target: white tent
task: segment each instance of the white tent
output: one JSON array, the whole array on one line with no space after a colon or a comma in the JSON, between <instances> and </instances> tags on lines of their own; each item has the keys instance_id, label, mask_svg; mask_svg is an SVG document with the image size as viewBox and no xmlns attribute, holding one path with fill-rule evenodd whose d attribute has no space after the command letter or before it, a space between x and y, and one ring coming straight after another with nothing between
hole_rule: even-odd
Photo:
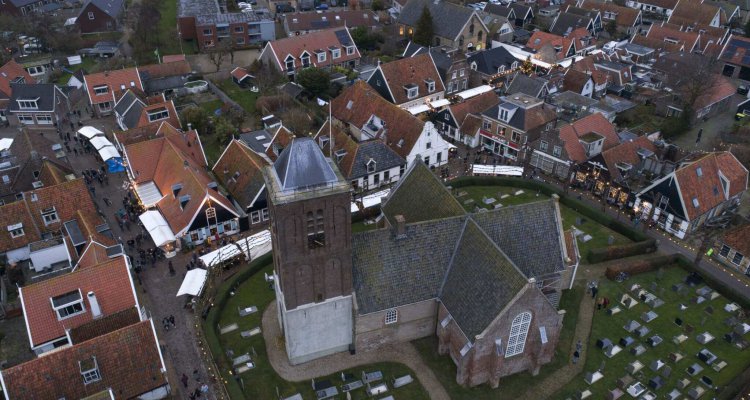
<instances>
[{"instance_id":1,"label":"white tent","mask_svg":"<svg viewBox=\"0 0 750 400\"><path fill-rule=\"evenodd\" d=\"M4 138L0 139L0 151L4 151L9 149L13 142L13 139L7 138Z\"/></svg>"},{"instance_id":2,"label":"white tent","mask_svg":"<svg viewBox=\"0 0 750 400\"><path fill-rule=\"evenodd\" d=\"M120 154L115 147L110 145L111 146L106 146L98 150L99 153L103 161L106 161L113 158L120 158L121 156Z\"/></svg>"},{"instance_id":3,"label":"white tent","mask_svg":"<svg viewBox=\"0 0 750 400\"><path fill-rule=\"evenodd\" d=\"M472 164L472 172L475 174L500 175L513 176L523 176L523 167L510 166L500 165L492 166L494 165L488 165Z\"/></svg>"},{"instance_id":4,"label":"white tent","mask_svg":"<svg viewBox=\"0 0 750 400\"><path fill-rule=\"evenodd\" d=\"M99 150L107 146L113 146L113 145L106 137L102 136L96 136L91 138L90 137L89 141L93 147L97 150Z\"/></svg>"},{"instance_id":5,"label":"white tent","mask_svg":"<svg viewBox=\"0 0 750 400\"><path fill-rule=\"evenodd\" d=\"M176 239L164 217L157 211L151 210L152 211L147 211L140 215L139 218L150 235L156 246L161 246L167 243L175 241Z\"/></svg>"},{"instance_id":6,"label":"white tent","mask_svg":"<svg viewBox=\"0 0 750 400\"><path fill-rule=\"evenodd\" d=\"M363 197L361 201L364 208L369 208L381 204L382 198L388 196L390 189L386 189ZM350 207L352 213L358 212L359 208L355 202L352 202Z\"/></svg>"},{"instance_id":7,"label":"white tent","mask_svg":"<svg viewBox=\"0 0 750 400\"><path fill-rule=\"evenodd\" d=\"M83 136L90 139L91 138L98 135L103 135L103 132L94 127L90 126L85 126L81 128L77 131L77 132Z\"/></svg>"},{"instance_id":8,"label":"white tent","mask_svg":"<svg viewBox=\"0 0 750 400\"><path fill-rule=\"evenodd\" d=\"M207 270L200 268L195 268L187 272L183 281L176 295L177 296L186 295L198 296L202 291L207 278Z\"/></svg>"},{"instance_id":9,"label":"white tent","mask_svg":"<svg viewBox=\"0 0 750 400\"><path fill-rule=\"evenodd\" d=\"M434 107L432 108L437 108L449 105L450 104L450 100L446 99L442 99L432 102L430 102L430 106Z\"/></svg>"},{"instance_id":10,"label":"white tent","mask_svg":"<svg viewBox=\"0 0 750 400\"><path fill-rule=\"evenodd\" d=\"M269 230L264 230L256 234L238 240L225 246L200 257L204 264L208 267L216 265L223 261L227 260L242 254L247 260L252 260L271 251L271 236Z\"/></svg>"},{"instance_id":11,"label":"white tent","mask_svg":"<svg viewBox=\"0 0 750 400\"><path fill-rule=\"evenodd\" d=\"M474 88L463 91L457 94L460 97L465 100L476 96L492 90L492 86L487 85L483 85Z\"/></svg>"}]
</instances>

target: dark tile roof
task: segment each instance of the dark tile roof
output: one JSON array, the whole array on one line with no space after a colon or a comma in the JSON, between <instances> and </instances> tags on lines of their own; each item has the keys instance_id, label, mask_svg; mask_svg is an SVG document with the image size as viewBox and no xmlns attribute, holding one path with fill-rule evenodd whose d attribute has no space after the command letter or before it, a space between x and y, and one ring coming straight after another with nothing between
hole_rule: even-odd
<instances>
[{"instance_id":1,"label":"dark tile roof","mask_svg":"<svg viewBox=\"0 0 750 400\"><path fill-rule=\"evenodd\" d=\"M508 258L482 230L475 222L469 218L462 233L440 295L440 299L469 340L482 333L496 317L511 301L516 294L527 284L527 280ZM527 240L515 240L527 244Z\"/></svg>"},{"instance_id":2,"label":"dark tile roof","mask_svg":"<svg viewBox=\"0 0 750 400\"><path fill-rule=\"evenodd\" d=\"M452 39L456 38L462 31L463 28L475 12L474 10L446 1L420 0L410 0L403 8L399 17L398 22L402 24L415 27L421 15L425 6L429 9L433 22L434 34L441 37Z\"/></svg>"},{"instance_id":3,"label":"dark tile roof","mask_svg":"<svg viewBox=\"0 0 750 400\"><path fill-rule=\"evenodd\" d=\"M243 210L251 206L258 197L265 184L263 177L262 170L269 162L260 155L249 148L241 140L233 140L221 156L215 165L212 170L214 175L229 192Z\"/></svg>"},{"instance_id":4,"label":"dark tile roof","mask_svg":"<svg viewBox=\"0 0 750 400\"><path fill-rule=\"evenodd\" d=\"M123 8L124 0L89 0L89 2L97 7L113 18L117 18ZM85 5L83 8L85 9Z\"/></svg>"},{"instance_id":5,"label":"dark tile roof","mask_svg":"<svg viewBox=\"0 0 750 400\"><path fill-rule=\"evenodd\" d=\"M382 207L383 212L389 221L393 222L396 215L402 215L408 223L413 223L464 215L465 211L456 198L446 189L442 183L428 168L425 164L416 158L405 177L402 177Z\"/></svg>"},{"instance_id":6,"label":"dark tile roof","mask_svg":"<svg viewBox=\"0 0 750 400\"><path fill-rule=\"evenodd\" d=\"M515 76L507 89L506 94L510 95L518 93L526 94L534 97L538 97L546 83L543 79L534 78L519 72Z\"/></svg>"},{"instance_id":7,"label":"dark tile roof","mask_svg":"<svg viewBox=\"0 0 750 400\"><path fill-rule=\"evenodd\" d=\"M564 267L563 255L561 248L563 241L560 228L562 223L558 207L553 200L549 200L502 208L488 212L474 214L472 218L518 267L528 277L538 277L551 273L561 271Z\"/></svg>"},{"instance_id":8,"label":"dark tile roof","mask_svg":"<svg viewBox=\"0 0 750 400\"><path fill-rule=\"evenodd\" d=\"M282 191L308 188L333 183L338 180L336 174L319 147L312 138L306 137L304 138L295 138L290 145L285 148L273 165L280 187Z\"/></svg>"},{"instance_id":9,"label":"dark tile roof","mask_svg":"<svg viewBox=\"0 0 750 400\"><path fill-rule=\"evenodd\" d=\"M750 256L750 224L745 224L732 229L721 235L719 240L742 254L746 257Z\"/></svg>"},{"instance_id":10,"label":"dark tile roof","mask_svg":"<svg viewBox=\"0 0 750 400\"><path fill-rule=\"evenodd\" d=\"M74 345L106 334L136 323L140 322L140 313L137 307L131 307L124 310L92 320L82 325L70 329L69 334L71 340Z\"/></svg>"},{"instance_id":11,"label":"dark tile roof","mask_svg":"<svg viewBox=\"0 0 750 400\"><path fill-rule=\"evenodd\" d=\"M57 92L54 84L18 84L12 83L11 86L12 93L10 105L10 111L26 111L24 110L20 110L17 100L39 99L37 101L38 111L52 111L55 109L56 97L62 93Z\"/></svg>"},{"instance_id":12,"label":"dark tile roof","mask_svg":"<svg viewBox=\"0 0 750 400\"><path fill-rule=\"evenodd\" d=\"M114 110L117 114L124 115L133 103L139 100L137 96L131 91L127 90L123 95L123 96L119 98L115 105Z\"/></svg>"},{"instance_id":13,"label":"dark tile roof","mask_svg":"<svg viewBox=\"0 0 750 400\"><path fill-rule=\"evenodd\" d=\"M570 12L561 12L550 29L549 32L556 35L565 36L574 30L581 27L586 28L591 20L592 17L580 15Z\"/></svg>"},{"instance_id":14,"label":"dark tile roof","mask_svg":"<svg viewBox=\"0 0 750 400\"><path fill-rule=\"evenodd\" d=\"M406 238L397 239L391 229L382 229L352 235L353 280L360 313L365 314L415 302L437 298L466 216L450 218L406 225Z\"/></svg>"},{"instance_id":15,"label":"dark tile roof","mask_svg":"<svg viewBox=\"0 0 750 400\"><path fill-rule=\"evenodd\" d=\"M118 398L130 399L168 384L155 334L150 319L55 352L2 371L2 378L7 389L6 396L15 399L80 399L92 394L111 388ZM81 372L81 363L90 364L94 356L102 379L85 385Z\"/></svg>"},{"instance_id":16,"label":"dark tile roof","mask_svg":"<svg viewBox=\"0 0 750 400\"><path fill-rule=\"evenodd\" d=\"M37 82L23 67L14 60L10 60L5 64L0 67L0 98L5 97L9 98L11 94L11 90L10 86L11 82L22 80L25 84L33 84Z\"/></svg>"},{"instance_id":17,"label":"dark tile roof","mask_svg":"<svg viewBox=\"0 0 750 400\"><path fill-rule=\"evenodd\" d=\"M501 4L496 4L490 3L486 5L483 11L494 15L501 16L506 18L510 18L512 12L514 17L523 18L522 16L515 15L515 11L511 7L505 6Z\"/></svg>"},{"instance_id":18,"label":"dark tile roof","mask_svg":"<svg viewBox=\"0 0 750 400\"><path fill-rule=\"evenodd\" d=\"M476 70L482 73L489 75L496 74L500 66L504 66L508 69L510 69L512 64L518 61L510 52L503 47L498 47L486 50L475 53L467 59L468 64L476 63Z\"/></svg>"}]
</instances>

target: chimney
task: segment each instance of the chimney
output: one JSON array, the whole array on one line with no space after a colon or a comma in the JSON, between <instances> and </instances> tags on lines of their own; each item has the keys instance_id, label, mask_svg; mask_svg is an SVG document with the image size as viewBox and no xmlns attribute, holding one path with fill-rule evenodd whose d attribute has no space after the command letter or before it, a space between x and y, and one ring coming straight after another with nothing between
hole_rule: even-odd
<instances>
[{"instance_id":1,"label":"chimney","mask_svg":"<svg viewBox=\"0 0 750 400\"><path fill-rule=\"evenodd\" d=\"M192 123L188 123L187 126L188 129L186 130L191 131L192 129Z\"/></svg>"},{"instance_id":2,"label":"chimney","mask_svg":"<svg viewBox=\"0 0 750 400\"><path fill-rule=\"evenodd\" d=\"M102 315L101 309L98 302L96 297L93 291L89 291L87 294L92 315L94 319L100 318Z\"/></svg>"},{"instance_id":3,"label":"chimney","mask_svg":"<svg viewBox=\"0 0 750 400\"><path fill-rule=\"evenodd\" d=\"M394 231L396 239L401 239L406 238L406 229L405 225L406 223L405 219L403 215L396 215L394 219L395 219L395 231Z\"/></svg>"}]
</instances>

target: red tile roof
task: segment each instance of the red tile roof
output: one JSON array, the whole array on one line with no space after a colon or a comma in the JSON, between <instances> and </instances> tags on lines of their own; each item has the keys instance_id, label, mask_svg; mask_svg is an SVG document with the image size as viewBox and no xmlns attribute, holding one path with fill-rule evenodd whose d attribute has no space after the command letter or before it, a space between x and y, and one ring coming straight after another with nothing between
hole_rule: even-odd
<instances>
[{"instance_id":1,"label":"red tile roof","mask_svg":"<svg viewBox=\"0 0 750 400\"><path fill-rule=\"evenodd\" d=\"M677 169L674 173L677 180L687 215L689 220L694 220L728 199L746 190L748 182L748 170L729 152L717 152L708 154L694 162ZM729 181L728 194L724 192L722 183L719 177L720 173ZM693 204L693 199L697 199L698 203L697 207ZM701 171L701 176L697 172L699 167Z\"/></svg>"},{"instance_id":2,"label":"red tile roof","mask_svg":"<svg viewBox=\"0 0 750 400\"><path fill-rule=\"evenodd\" d=\"M302 69L302 62L300 58L305 50L310 56L310 62L312 66L319 67L326 67L331 65L344 63L353 60L359 59L361 55L349 33L348 29L344 28L336 28L314 32L304 35L280 39L269 42L263 50L263 52L272 51L273 56L276 60L279 68L283 71L286 70L285 65L285 60L290 54L295 60L295 69ZM346 38L347 43L351 43L354 48L354 52L351 56L346 54L346 49L337 36L337 31ZM322 50L327 53L325 61L318 63L315 53L316 50ZM341 50L339 58L334 59L328 47L334 47Z\"/></svg>"},{"instance_id":3,"label":"red tile roof","mask_svg":"<svg viewBox=\"0 0 750 400\"><path fill-rule=\"evenodd\" d=\"M78 261L75 267L78 268L84 268L94 266L106 261L110 259L106 251L106 247L99 243L95 241L91 241L85 248Z\"/></svg>"},{"instance_id":4,"label":"red tile roof","mask_svg":"<svg viewBox=\"0 0 750 400\"><path fill-rule=\"evenodd\" d=\"M358 82L342 91L340 95L331 102L333 117L342 122L350 124L360 129L368 122L371 116L375 115L386 123L386 144L401 157L406 159L421 135L425 123L408 112L382 98L373 88L363 81Z\"/></svg>"},{"instance_id":5,"label":"red tile roof","mask_svg":"<svg viewBox=\"0 0 750 400\"><path fill-rule=\"evenodd\" d=\"M243 79L247 78L252 77L245 68L240 67L236 67L231 71L231 75L237 82L241 82Z\"/></svg>"},{"instance_id":6,"label":"red tile roof","mask_svg":"<svg viewBox=\"0 0 750 400\"><path fill-rule=\"evenodd\" d=\"M500 103L500 99L493 91L489 91L456 104L450 105L449 108L457 124L463 122L468 114L474 114L478 115L489 108L497 105Z\"/></svg>"},{"instance_id":7,"label":"red tile roof","mask_svg":"<svg viewBox=\"0 0 750 400\"><path fill-rule=\"evenodd\" d=\"M564 92L569 90L582 95L583 90L585 86L592 78L589 74L571 68L567 70L564 77L563 88Z\"/></svg>"},{"instance_id":8,"label":"red tile roof","mask_svg":"<svg viewBox=\"0 0 750 400\"><path fill-rule=\"evenodd\" d=\"M244 209L250 206L256 198L264 184L262 168L270 164L264 157L256 153L252 150L240 140L233 139L224 151L212 169L213 174L230 193L236 202Z\"/></svg>"},{"instance_id":9,"label":"red tile roof","mask_svg":"<svg viewBox=\"0 0 750 400\"><path fill-rule=\"evenodd\" d=\"M445 91L442 80L430 53L425 53L412 57L408 57L386 63L379 66L396 104L403 104L414 100L407 97L406 85L416 85L418 88L418 94L417 98L428 96ZM428 87L427 80L433 80L435 87L434 91L428 93Z\"/></svg>"},{"instance_id":10,"label":"red tile roof","mask_svg":"<svg viewBox=\"0 0 750 400\"><path fill-rule=\"evenodd\" d=\"M721 11L720 7L715 6L706 2L694 0L690 1L680 1L674 9L668 21L669 23L678 24L688 24L688 25L696 23L708 25L712 22L713 18Z\"/></svg>"},{"instance_id":11,"label":"red tile roof","mask_svg":"<svg viewBox=\"0 0 750 400\"><path fill-rule=\"evenodd\" d=\"M335 10L337 11L300 12L287 14L283 16L284 20L284 24L288 34L293 34L300 31L314 31L327 28L342 27L346 26L350 28L363 27L369 28L381 26L380 22L376 20L377 16L372 11L360 10Z\"/></svg>"},{"instance_id":12,"label":"red tile roof","mask_svg":"<svg viewBox=\"0 0 750 400\"><path fill-rule=\"evenodd\" d=\"M653 143L645 136L640 136L634 140L621 143L609 149L602 152L602 156L604 159L612 181L618 181L622 178L620 172L616 165L618 163L626 163L635 166L641 161L640 156L636 153L640 149L645 149L655 153L657 150Z\"/></svg>"},{"instance_id":13,"label":"red tile roof","mask_svg":"<svg viewBox=\"0 0 750 400\"><path fill-rule=\"evenodd\" d=\"M138 128L153 124L160 125L164 122L169 123L173 128L181 129L181 123L177 112L171 99L165 101L155 102L144 107L137 125ZM150 122L148 117L148 113L158 109L166 109L169 115L167 119Z\"/></svg>"},{"instance_id":14,"label":"red tile roof","mask_svg":"<svg viewBox=\"0 0 750 400\"><path fill-rule=\"evenodd\" d=\"M182 76L190 74L192 71L190 64L185 60L184 55L182 60L169 61L163 60L162 64L152 64L138 67L138 72L141 74L147 74L149 79L155 79L173 76Z\"/></svg>"},{"instance_id":15,"label":"red tile roof","mask_svg":"<svg viewBox=\"0 0 750 400\"><path fill-rule=\"evenodd\" d=\"M737 65L750 67L750 62L747 62L747 57L750 56L750 38L746 38L738 35L731 35L720 56L721 60Z\"/></svg>"},{"instance_id":16,"label":"red tile roof","mask_svg":"<svg viewBox=\"0 0 750 400\"><path fill-rule=\"evenodd\" d=\"M13 60L7 61L7 63L0 67L0 98L3 97L11 98L11 92L10 83L17 78L23 77L26 84L35 84L36 80L20 65Z\"/></svg>"},{"instance_id":17,"label":"red tile roof","mask_svg":"<svg viewBox=\"0 0 750 400\"><path fill-rule=\"evenodd\" d=\"M139 74L138 67L124 69L104 72L94 74L84 75L84 83L87 89L90 104L95 104L112 101L113 105L118 98L115 92L121 93L123 89L135 88L141 92L144 90ZM93 88L107 85L108 89L107 93L96 95Z\"/></svg>"},{"instance_id":18,"label":"red tile roof","mask_svg":"<svg viewBox=\"0 0 750 400\"><path fill-rule=\"evenodd\" d=\"M294 134L282 125L277 128L271 139L266 150L266 154L272 161L276 160L278 156L274 150L275 148L282 149L287 147L295 137ZM281 150L277 151L280 155Z\"/></svg>"},{"instance_id":19,"label":"red tile roof","mask_svg":"<svg viewBox=\"0 0 750 400\"><path fill-rule=\"evenodd\" d=\"M637 21L640 10L622 6L619 6L611 2L595 0L585 0L580 3L578 7L589 10L601 11L603 21L605 12L615 13L615 21L617 25L625 27L633 27Z\"/></svg>"},{"instance_id":20,"label":"red tile roof","mask_svg":"<svg viewBox=\"0 0 750 400\"><path fill-rule=\"evenodd\" d=\"M613 147L619 142L615 127L600 113L594 113L578 120L568 125L561 127L559 135L561 139L565 142L565 149L570 159L577 163L583 162L589 158L580 142L580 138L590 133L596 133L604 138L603 151Z\"/></svg>"},{"instance_id":21,"label":"red tile roof","mask_svg":"<svg viewBox=\"0 0 750 400\"><path fill-rule=\"evenodd\" d=\"M333 135L334 147L335 145L334 152L345 150L346 154L336 163L342 173L346 178L351 177L357 152L360 149L358 143L351 137L343 131L339 123L334 123L333 127L330 130ZM321 135L328 136L329 130L329 125L330 121L327 120L315 136L316 141ZM324 153L327 157L331 157L330 140L322 149Z\"/></svg>"},{"instance_id":22,"label":"red tile roof","mask_svg":"<svg viewBox=\"0 0 750 400\"><path fill-rule=\"evenodd\" d=\"M667 9L673 10L677 5L680 0L643 0L639 2L641 3L651 5L662 8Z\"/></svg>"},{"instance_id":23,"label":"red tile roof","mask_svg":"<svg viewBox=\"0 0 750 400\"><path fill-rule=\"evenodd\" d=\"M684 46L684 51L691 52L699 42L700 36L697 32L688 32L680 31L669 26L652 25L647 33L646 38L653 39L670 44L675 44L671 42L676 42L679 44Z\"/></svg>"},{"instance_id":24,"label":"red tile roof","mask_svg":"<svg viewBox=\"0 0 750 400\"><path fill-rule=\"evenodd\" d=\"M545 47L549 47L553 48L559 46L563 49L556 53L557 60L564 59L573 43L573 39L567 38L542 31L535 31L526 44L527 47L538 51Z\"/></svg>"},{"instance_id":25,"label":"red tile roof","mask_svg":"<svg viewBox=\"0 0 750 400\"><path fill-rule=\"evenodd\" d=\"M728 231L720 237L720 241L730 247L741 253L746 257L750 256L750 223L746 223L746 224L739 226Z\"/></svg>"},{"instance_id":26,"label":"red tile roof","mask_svg":"<svg viewBox=\"0 0 750 400\"><path fill-rule=\"evenodd\" d=\"M138 305L131 279L129 269L124 256L120 256L91 267L78 269L69 273L20 288L23 309L32 346L34 347L58 338L65 336L65 329L79 326L92 320L91 307L86 294L91 290L95 294L103 315L108 315ZM85 312L59 321L58 317L51 304L51 298L79 290L84 301Z\"/></svg>"},{"instance_id":27,"label":"red tile roof","mask_svg":"<svg viewBox=\"0 0 750 400\"><path fill-rule=\"evenodd\" d=\"M705 93L698 97L695 102L694 110L700 110L734 95L737 89L733 83L727 78L722 75L717 74L715 77L715 81L711 86L707 88Z\"/></svg>"},{"instance_id":28,"label":"red tile roof","mask_svg":"<svg viewBox=\"0 0 750 400\"><path fill-rule=\"evenodd\" d=\"M184 140L181 133L177 133L125 146L125 152L131 172L135 178L136 183L154 182L164 197L157 202L156 206L169 224L174 234L178 236L186 231L206 201L212 201L214 205L220 205L228 211L236 215L234 208L227 198L217 190L208 188L208 184L214 180L206 172L205 158L199 142L195 144ZM174 184L182 184L182 188L177 198L170 192ZM181 206L179 198L188 194L190 198L184 208ZM192 156L186 153L186 149L195 149L198 148Z\"/></svg>"},{"instance_id":29,"label":"red tile roof","mask_svg":"<svg viewBox=\"0 0 750 400\"><path fill-rule=\"evenodd\" d=\"M165 369L151 320L146 320L117 330L107 334L49 354L2 371L2 378L8 391L6 395L13 399L82 399L110 388L117 398L130 399L168 384ZM92 364L94 356L102 380L85 384L81 372L81 363L87 366Z\"/></svg>"},{"instance_id":30,"label":"red tile roof","mask_svg":"<svg viewBox=\"0 0 750 400\"><path fill-rule=\"evenodd\" d=\"M162 57L162 62L166 64L167 63L186 60L186 59L185 55L181 54L177 54L179 55L166 55Z\"/></svg>"}]
</instances>

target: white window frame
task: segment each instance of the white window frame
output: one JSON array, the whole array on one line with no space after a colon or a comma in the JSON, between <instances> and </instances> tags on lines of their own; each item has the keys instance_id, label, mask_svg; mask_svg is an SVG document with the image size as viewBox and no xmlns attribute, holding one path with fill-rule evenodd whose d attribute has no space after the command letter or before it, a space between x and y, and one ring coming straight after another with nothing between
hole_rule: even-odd
<instances>
[{"instance_id":1,"label":"white window frame","mask_svg":"<svg viewBox=\"0 0 750 400\"><path fill-rule=\"evenodd\" d=\"M95 16L93 12L88 12L88 19L90 20L94 20L95 18Z\"/></svg>"},{"instance_id":2,"label":"white window frame","mask_svg":"<svg viewBox=\"0 0 750 400\"><path fill-rule=\"evenodd\" d=\"M320 63L325 62L326 60L326 53L324 52L319 52L321 53L317 53L317 62Z\"/></svg>"},{"instance_id":3,"label":"white window frame","mask_svg":"<svg viewBox=\"0 0 750 400\"><path fill-rule=\"evenodd\" d=\"M267 221L270 219L269 212L268 208L265 208L261 210L261 213L263 221Z\"/></svg>"},{"instance_id":4,"label":"white window frame","mask_svg":"<svg viewBox=\"0 0 750 400\"><path fill-rule=\"evenodd\" d=\"M428 92L431 93L435 91L435 88L436 86L434 81L428 81L427 84Z\"/></svg>"},{"instance_id":5,"label":"white window frame","mask_svg":"<svg viewBox=\"0 0 750 400\"><path fill-rule=\"evenodd\" d=\"M18 123L30 125L28 124L34 124L34 118L32 114L17 114L17 117L19 121L20 122Z\"/></svg>"},{"instance_id":6,"label":"white window frame","mask_svg":"<svg viewBox=\"0 0 750 400\"><path fill-rule=\"evenodd\" d=\"M557 146L557 145L553 147L553 156L558 157L560 157L562 152L562 150L561 146Z\"/></svg>"},{"instance_id":7,"label":"white window frame","mask_svg":"<svg viewBox=\"0 0 750 400\"><path fill-rule=\"evenodd\" d=\"M50 125L53 124L53 119L51 114L36 114L36 120L38 124L46 125Z\"/></svg>"},{"instance_id":8,"label":"white window frame","mask_svg":"<svg viewBox=\"0 0 750 400\"><path fill-rule=\"evenodd\" d=\"M332 58L335 59L340 58L341 56L341 50L337 48L332 50Z\"/></svg>"},{"instance_id":9,"label":"white window frame","mask_svg":"<svg viewBox=\"0 0 750 400\"><path fill-rule=\"evenodd\" d=\"M482 123L482 129L486 131L489 131L491 128L491 122L485 119Z\"/></svg>"},{"instance_id":10,"label":"white window frame","mask_svg":"<svg viewBox=\"0 0 750 400\"><path fill-rule=\"evenodd\" d=\"M11 237L12 238L16 238L24 236L25 234L22 223L16 223L18 224L11 225L7 227L9 233Z\"/></svg>"},{"instance_id":11,"label":"white window frame","mask_svg":"<svg viewBox=\"0 0 750 400\"><path fill-rule=\"evenodd\" d=\"M353 46L347 46L346 49L347 50L346 53L348 55L353 55L355 52L355 47Z\"/></svg>"},{"instance_id":12,"label":"white window frame","mask_svg":"<svg viewBox=\"0 0 750 400\"><path fill-rule=\"evenodd\" d=\"M261 214L260 210L256 211L251 212L251 224L256 224L261 222Z\"/></svg>"},{"instance_id":13,"label":"white window frame","mask_svg":"<svg viewBox=\"0 0 750 400\"><path fill-rule=\"evenodd\" d=\"M99 110L105 112L107 111L111 111L112 107L112 102L108 101L107 102L103 102L98 104Z\"/></svg>"},{"instance_id":14,"label":"white window frame","mask_svg":"<svg viewBox=\"0 0 750 400\"><path fill-rule=\"evenodd\" d=\"M735 252L732 259L732 263L736 265L740 265L741 264L743 259L744 259L744 255L743 254L739 252ZM739 255L739 259L738 257Z\"/></svg>"},{"instance_id":15,"label":"white window frame","mask_svg":"<svg viewBox=\"0 0 750 400\"><path fill-rule=\"evenodd\" d=\"M99 371L98 364L95 357L93 357L94 367L90 369L86 370L82 370L79 361L79 369L82 376L83 376L84 384L87 385L91 383L97 382L101 380L101 375Z\"/></svg>"},{"instance_id":16,"label":"white window frame","mask_svg":"<svg viewBox=\"0 0 750 400\"><path fill-rule=\"evenodd\" d=\"M370 173L374 173L376 170L376 162L372 159L370 159L367 163L366 168L367 166L367 172Z\"/></svg>"},{"instance_id":17,"label":"white window frame","mask_svg":"<svg viewBox=\"0 0 750 400\"><path fill-rule=\"evenodd\" d=\"M25 100L17 100L20 109L25 110L33 110L38 109L38 104L37 99L29 99Z\"/></svg>"},{"instance_id":18,"label":"white window frame","mask_svg":"<svg viewBox=\"0 0 750 400\"><path fill-rule=\"evenodd\" d=\"M54 311L55 311L58 321L70 318L74 316L82 314L86 312L86 308L83 299L80 289L77 290L79 296L78 300L68 303L63 304L59 306L55 306L52 298L50 298L50 302ZM66 315L62 316L61 312L80 303L81 309L70 313L66 311Z\"/></svg>"},{"instance_id":19,"label":"white window frame","mask_svg":"<svg viewBox=\"0 0 750 400\"><path fill-rule=\"evenodd\" d=\"M42 210L41 213L44 222L46 227L47 226L56 223L60 221L59 216L54 206L49 209Z\"/></svg>"},{"instance_id":20,"label":"white window frame","mask_svg":"<svg viewBox=\"0 0 750 400\"><path fill-rule=\"evenodd\" d=\"M170 117L168 108L162 108L160 109L154 110L147 112L147 114L149 122L153 122L165 119L167 119Z\"/></svg>"},{"instance_id":21,"label":"white window frame","mask_svg":"<svg viewBox=\"0 0 750 400\"><path fill-rule=\"evenodd\" d=\"M407 89L407 96L409 99L413 99L417 97L418 95L418 87L413 87L415 88L411 88Z\"/></svg>"},{"instance_id":22,"label":"white window frame","mask_svg":"<svg viewBox=\"0 0 750 400\"><path fill-rule=\"evenodd\" d=\"M93 87L94 93L96 95L100 95L107 94L109 91L109 89L107 85L101 85Z\"/></svg>"},{"instance_id":23,"label":"white window frame","mask_svg":"<svg viewBox=\"0 0 750 400\"><path fill-rule=\"evenodd\" d=\"M385 325L389 325L394 324L398 322L398 310L394 308L392 309L387 310L384 319Z\"/></svg>"},{"instance_id":24,"label":"white window frame","mask_svg":"<svg viewBox=\"0 0 750 400\"><path fill-rule=\"evenodd\" d=\"M509 338L507 344L505 355L505 359L523 353L525 348L525 344L530 326L532 317L531 313L527 311L519 314L513 319L511 326Z\"/></svg>"}]
</instances>

